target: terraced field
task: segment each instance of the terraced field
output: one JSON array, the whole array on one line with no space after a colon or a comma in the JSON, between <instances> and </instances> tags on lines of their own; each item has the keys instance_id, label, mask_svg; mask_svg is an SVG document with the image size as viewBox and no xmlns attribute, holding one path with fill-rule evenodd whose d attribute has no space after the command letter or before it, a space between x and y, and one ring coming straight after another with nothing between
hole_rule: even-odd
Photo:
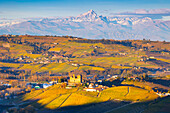
<instances>
[{"instance_id":1,"label":"terraced field","mask_svg":"<svg viewBox=\"0 0 170 113\"><path fill-rule=\"evenodd\" d=\"M6 67L17 68L21 66L22 66L22 64L16 63L8 63L0 62L0 67Z\"/></svg>"},{"instance_id":2,"label":"terraced field","mask_svg":"<svg viewBox=\"0 0 170 113\"><path fill-rule=\"evenodd\" d=\"M88 66L81 66L77 69L82 70L95 70L104 71L105 69L101 67Z\"/></svg>"},{"instance_id":3,"label":"terraced field","mask_svg":"<svg viewBox=\"0 0 170 113\"><path fill-rule=\"evenodd\" d=\"M11 57L15 57L26 56L30 58L26 60L36 61L34 60L37 59L37 61L33 66L33 64L24 64L23 66L19 64L3 64L2 66L6 65L10 67L14 67L18 69L25 70L32 70L33 73L38 72L48 72L50 71L54 73L61 73L68 72L72 71L76 69L83 70L94 70L103 71L107 68L126 69L131 69L131 67L136 66L144 67L149 68L160 68L159 64L155 64L151 62L139 62L137 61L141 58L139 56L147 56L145 51L135 50L132 49L132 47L123 45L124 44L104 44L100 42L96 43L82 43L72 41L76 39L60 37L52 37L36 36L38 37L30 36L21 36L17 38L16 37L11 39L15 39L17 43L0 41L1 53L7 55ZM69 58L70 62L65 62L60 64L58 63L49 63L46 65L40 66L42 65L36 64L38 62L39 62L43 60L44 58L50 60L54 60L50 57L42 54L31 54L31 50L35 52L36 48L41 47L39 46L45 47L49 47L46 51L45 49L42 51L47 53L53 51L58 53L56 54L59 54L61 50L62 51L60 55L73 56ZM161 61L169 63L168 59L169 55L166 55L166 59L162 57L161 58L157 58L158 61ZM75 67L69 64L73 63L72 62L84 64L86 66ZM140 44L143 45L147 46L147 44L142 44L142 42L140 41L132 41L132 43ZM5 43L9 43L10 47L8 48L3 47L4 42ZM166 48L164 47L169 47L169 44L162 44L161 42L161 47ZM128 64L128 66L117 66L121 64L124 65L124 64ZM154 42L155 43L150 43L153 45L158 46L158 44ZM126 55L118 55L121 53L126 53ZM1 57L5 58L4 55ZM25 43L28 42L30 43ZM92 55L95 54L97 55ZM94 65L96 66L91 66Z\"/></svg>"},{"instance_id":4,"label":"terraced field","mask_svg":"<svg viewBox=\"0 0 170 113\"><path fill-rule=\"evenodd\" d=\"M71 71L75 69L76 69L78 68L67 63L51 63L47 65L46 66L39 69L40 72L46 71L59 72L67 72Z\"/></svg>"}]
</instances>

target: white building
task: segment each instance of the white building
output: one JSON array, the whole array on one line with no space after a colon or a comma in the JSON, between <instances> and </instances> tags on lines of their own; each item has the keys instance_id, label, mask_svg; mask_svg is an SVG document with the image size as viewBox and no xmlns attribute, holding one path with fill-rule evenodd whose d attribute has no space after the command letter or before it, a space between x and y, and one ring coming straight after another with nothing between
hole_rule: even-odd
<instances>
[{"instance_id":1,"label":"white building","mask_svg":"<svg viewBox=\"0 0 170 113\"><path fill-rule=\"evenodd\" d=\"M52 86L52 84L50 84L44 83L43 86L43 88L49 88L47 87Z\"/></svg>"}]
</instances>

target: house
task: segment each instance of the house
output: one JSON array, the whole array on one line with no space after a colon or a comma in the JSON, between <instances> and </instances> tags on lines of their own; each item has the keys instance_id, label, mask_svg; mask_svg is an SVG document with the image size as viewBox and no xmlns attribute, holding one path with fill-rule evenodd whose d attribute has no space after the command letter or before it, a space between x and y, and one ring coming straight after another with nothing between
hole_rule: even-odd
<instances>
[{"instance_id":1,"label":"house","mask_svg":"<svg viewBox=\"0 0 170 113\"><path fill-rule=\"evenodd\" d=\"M129 80L135 80L135 77L133 76L128 77Z\"/></svg>"},{"instance_id":2,"label":"house","mask_svg":"<svg viewBox=\"0 0 170 113\"><path fill-rule=\"evenodd\" d=\"M98 91L94 88L84 88L85 91L91 92L95 92Z\"/></svg>"},{"instance_id":3,"label":"house","mask_svg":"<svg viewBox=\"0 0 170 113\"><path fill-rule=\"evenodd\" d=\"M103 90L104 89L106 89L104 86L92 83L91 82L88 88L84 88L85 91L92 92L99 92Z\"/></svg>"},{"instance_id":4,"label":"house","mask_svg":"<svg viewBox=\"0 0 170 113\"><path fill-rule=\"evenodd\" d=\"M140 78L138 77L132 76L127 78L130 80L140 80Z\"/></svg>"},{"instance_id":5,"label":"house","mask_svg":"<svg viewBox=\"0 0 170 113\"><path fill-rule=\"evenodd\" d=\"M11 84L4 84L2 85L8 87L6 88L11 88Z\"/></svg>"},{"instance_id":6,"label":"house","mask_svg":"<svg viewBox=\"0 0 170 113\"><path fill-rule=\"evenodd\" d=\"M148 58L153 59L156 57L152 56Z\"/></svg>"},{"instance_id":7,"label":"house","mask_svg":"<svg viewBox=\"0 0 170 113\"><path fill-rule=\"evenodd\" d=\"M40 89L40 86L36 85L38 86L33 87L36 89Z\"/></svg>"},{"instance_id":8,"label":"house","mask_svg":"<svg viewBox=\"0 0 170 113\"><path fill-rule=\"evenodd\" d=\"M75 76L73 73L73 76L70 77L70 83L82 83L82 76L80 75Z\"/></svg>"},{"instance_id":9,"label":"house","mask_svg":"<svg viewBox=\"0 0 170 113\"><path fill-rule=\"evenodd\" d=\"M89 88L95 88L95 87L94 83L90 83Z\"/></svg>"},{"instance_id":10,"label":"house","mask_svg":"<svg viewBox=\"0 0 170 113\"><path fill-rule=\"evenodd\" d=\"M102 81L103 80L98 80L97 83L98 81L101 85Z\"/></svg>"},{"instance_id":11,"label":"house","mask_svg":"<svg viewBox=\"0 0 170 113\"><path fill-rule=\"evenodd\" d=\"M98 84L95 84L95 87L98 87Z\"/></svg>"},{"instance_id":12,"label":"house","mask_svg":"<svg viewBox=\"0 0 170 113\"><path fill-rule=\"evenodd\" d=\"M49 88L47 87L52 86L52 84L50 84L44 83L43 86L43 88Z\"/></svg>"},{"instance_id":13,"label":"house","mask_svg":"<svg viewBox=\"0 0 170 113\"><path fill-rule=\"evenodd\" d=\"M134 66L133 69L138 69L138 67Z\"/></svg>"},{"instance_id":14,"label":"house","mask_svg":"<svg viewBox=\"0 0 170 113\"><path fill-rule=\"evenodd\" d=\"M60 58L59 63L63 63L64 61L65 60L61 59Z\"/></svg>"},{"instance_id":15,"label":"house","mask_svg":"<svg viewBox=\"0 0 170 113\"><path fill-rule=\"evenodd\" d=\"M100 92L104 89L100 88L84 88L85 91L92 92Z\"/></svg>"},{"instance_id":16,"label":"house","mask_svg":"<svg viewBox=\"0 0 170 113\"><path fill-rule=\"evenodd\" d=\"M57 81L51 81L48 83L53 84L57 84L59 82Z\"/></svg>"},{"instance_id":17,"label":"house","mask_svg":"<svg viewBox=\"0 0 170 113\"><path fill-rule=\"evenodd\" d=\"M113 75L112 78L114 78L114 79L118 77L118 75Z\"/></svg>"},{"instance_id":18,"label":"house","mask_svg":"<svg viewBox=\"0 0 170 113\"><path fill-rule=\"evenodd\" d=\"M72 65L77 67L78 65L79 67L79 64L73 63L72 64Z\"/></svg>"},{"instance_id":19,"label":"house","mask_svg":"<svg viewBox=\"0 0 170 113\"><path fill-rule=\"evenodd\" d=\"M119 55L120 55L124 56L128 54L126 53L119 53Z\"/></svg>"}]
</instances>

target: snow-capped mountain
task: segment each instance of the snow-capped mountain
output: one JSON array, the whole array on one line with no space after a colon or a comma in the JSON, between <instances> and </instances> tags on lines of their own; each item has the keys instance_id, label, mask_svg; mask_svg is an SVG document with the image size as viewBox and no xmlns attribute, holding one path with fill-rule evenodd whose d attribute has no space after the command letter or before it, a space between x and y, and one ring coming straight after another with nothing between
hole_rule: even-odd
<instances>
[{"instance_id":1,"label":"snow-capped mountain","mask_svg":"<svg viewBox=\"0 0 170 113\"><path fill-rule=\"evenodd\" d=\"M0 24L0 34L21 34L42 35L69 35L93 39L93 38L98 39L103 39L101 38L110 39L141 39L146 38L144 39L159 40L163 40L170 41L170 21L156 20L153 19L149 17L128 16L110 16L106 17L101 15L100 16L92 10L89 11L83 14L81 14L75 17L57 18L48 18L29 20L22 21L14 24L3 25L5 24L1 23Z\"/></svg>"},{"instance_id":2,"label":"snow-capped mountain","mask_svg":"<svg viewBox=\"0 0 170 113\"><path fill-rule=\"evenodd\" d=\"M82 19L80 20L85 19L86 21L90 21L94 20L98 18L97 14L92 10L89 11L83 14L81 14L75 18L78 19ZM88 20L88 19L89 19L90 20Z\"/></svg>"},{"instance_id":3,"label":"snow-capped mountain","mask_svg":"<svg viewBox=\"0 0 170 113\"><path fill-rule=\"evenodd\" d=\"M43 18L37 18L39 17L35 18L28 18L14 19L0 18L0 27L7 27L12 25L21 23L27 21L31 20L38 21L42 19Z\"/></svg>"}]
</instances>

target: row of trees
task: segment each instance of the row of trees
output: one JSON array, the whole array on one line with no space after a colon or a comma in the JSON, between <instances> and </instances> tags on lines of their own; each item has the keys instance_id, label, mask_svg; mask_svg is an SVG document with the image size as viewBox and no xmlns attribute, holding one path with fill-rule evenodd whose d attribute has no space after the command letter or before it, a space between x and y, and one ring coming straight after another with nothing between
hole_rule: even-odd
<instances>
[{"instance_id":1,"label":"row of trees","mask_svg":"<svg viewBox=\"0 0 170 113\"><path fill-rule=\"evenodd\" d=\"M79 40L68 40L71 41L81 43L96 43L109 44L120 44L126 46L133 47L132 44L132 42L128 40L119 41L117 40L104 40L106 39L99 40L95 40L85 39L81 39Z\"/></svg>"}]
</instances>

